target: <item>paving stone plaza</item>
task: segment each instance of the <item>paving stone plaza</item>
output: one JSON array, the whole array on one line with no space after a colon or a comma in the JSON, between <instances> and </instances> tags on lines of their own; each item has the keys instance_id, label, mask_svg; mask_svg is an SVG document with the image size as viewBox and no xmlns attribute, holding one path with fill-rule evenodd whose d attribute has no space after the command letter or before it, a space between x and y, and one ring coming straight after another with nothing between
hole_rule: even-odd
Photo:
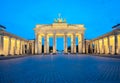
<instances>
[{"instance_id":1,"label":"paving stone plaza","mask_svg":"<svg viewBox=\"0 0 120 83\"><path fill-rule=\"evenodd\" d=\"M115 58L103 57L96 56L80 55L76 55L78 54L72 55L59 54L55 55L45 55L47 56L41 55L29 56L17 58L12 59L0 60L0 83L120 83L120 59Z\"/></svg>"}]
</instances>

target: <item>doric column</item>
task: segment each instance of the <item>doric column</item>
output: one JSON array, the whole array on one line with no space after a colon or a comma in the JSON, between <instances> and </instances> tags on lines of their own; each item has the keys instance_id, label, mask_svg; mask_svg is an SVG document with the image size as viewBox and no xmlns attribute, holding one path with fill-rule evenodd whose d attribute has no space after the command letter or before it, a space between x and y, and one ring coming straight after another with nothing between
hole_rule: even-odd
<instances>
[{"instance_id":1,"label":"doric column","mask_svg":"<svg viewBox=\"0 0 120 83\"><path fill-rule=\"evenodd\" d=\"M105 54L104 42L104 37L102 40L102 53Z\"/></svg>"},{"instance_id":2,"label":"doric column","mask_svg":"<svg viewBox=\"0 0 120 83\"><path fill-rule=\"evenodd\" d=\"M23 40L22 46L22 50L23 48L22 53L25 54L25 42Z\"/></svg>"},{"instance_id":3,"label":"doric column","mask_svg":"<svg viewBox=\"0 0 120 83\"><path fill-rule=\"evenodd\" d=\"M15 40L17 41L16 52L17 56L19 53L19 40Z\"/></svg>"},{"instance_id":4,"label":"doric column","mask_svg":"<svg viewBox=\"0 0 120 83\"><path fill-rule=\"evenodd\" d=\"M64 53L67 53L67 34L65 32L64 37Z\"/></svg>"},{"instance_id":5,"label":"doric column","mask_svg":"<svg viewBox=\"0 0 120 83\"><path fill-rule=\"evenodd\" d=\"M21 54L23 54L23 43L21 39Z\"/></svg>"},{"instance_id":6,"label":"doric column","mask_svg":"<svg viewBox=\"0 0 120 83\"><path fill-rule=\"evenodd\" d=\"M3 35L0 35L0 55L4 54L3 53L3 48L4 42Z\"/></svg>"},{"instance_id":7,"label":"doric column","mask_svg":"<svg viewBox=\"0 0 120 83\"><path fill-rule=\"evenodd\" d=\"M19 39L18 42L18 48L17 46L18 52L17 52L20 56L21 47L21 43Z\"/></svg>"},{"instance_id":8,"label":"doric column","mask_svg":"<svg viewBox=\"0 0 120 83\"><path fill-rule=\"evenodd\" d=\"M31 44L32 50L32 54L34 54L34 40ZM42 47L41 49L41 54L42 52Z\"/></svg>"},{"instance_id":9,"label":"doric column","mask_svg":"<svg viewBox=\"0 0 120 83\"><path fill-rule=\"evenodd\" d=\"M73 35L71 35L71 53L73 53Z\"/></svg>"},{"instance_id":10,"label":"doric column","mask_svg":"<svg viewBox=\"0 0 120 83\"><path fill-rule=\"evenodd\" d=\"M102 54L102 43L100 38L99 40L99 44L100 54Z\"/></svg>"},{"instance_id":11,"label":"doric column","mask_svg":"<svg viewBox=\"0 0 120 83\"><path fill-rule=\"evenodd\" d=\"M97 39L96 42L96 55L98 52L98 48Z\"/></svg>"},{"instance_id":12,"label":"doric column","mask_svg":"<svg viewBox=\"0 0 120 83\"><path fill-rule=\"evenodd\" d=\"M78 37L78 53L82 53L82 40L83 42L82 37L81 33Z\"/></svg>"},{"instance_id":13,"label":"doric column","mask_svg":"<svg viewBox=\"0 0 120 83\"><path fill-rule=\"evenodd\" d=\"M21 54L23 54L23 43L21 39Z\"/></svg>"},{"instance_id":14,"label":"doric column","mask_svg":"<svg viewBox=\"0 0 120 83\"><path fill-rule=\"evenodd\" d=\"M19 40L19 47L20 45L19 49L19 53L21 56L21 40Z\"/></svg>"},{"instance_id":15,"label":"doric column","mask_svg":"<svg viewBox=\"0 0 120 83\"><path fill-rule=\"evenodd\" d=\"M47 52L49 55L49 35L47 35Z\"/></svg>"},{"instance_id":16,"label":"doric column","mask_svg":"<svg viewBox=\"0 0 120 83\"><path fill-rule=\"evenodd\" d=\"M14 56L16 54L17 48L17 39L15 39L14 51Z\"/></svg>"},{"instance_id":17,"label":"doric column","mask_svg":"<svg viewBox=\"0 0 120 83\"><path fill-rule=\"evenodd\" d=\"M38 34L36 34L35 45L35 54L38 54Z\"/></svg>"},{"instance_id":18,"label":"doric column","mask_svg":"<svg viewBox=\"0 0 120 83\"><path fill-rule=\"evenodd\" d=\"M108 48L107 51L108 49L108 54L110 54L110 40L108 36L107 38L107 42L108 46L107 44Z\"/></svg>"},{"instance_id":19,"label":"doric column","mask_svg":"<svg viewBox=\"0 0 120 83\"><path fill-rule=\"evenodd\" d=\"M84 33L81 34L82 40L82 53L85 53L85 44L84 37Z\"/></svg>"},{"instance_id":20,"label":"doric column","mask_svg":"<svg viewBox=\"0 0 120 83\"><path fill-rule=\"evenodd\" d=\"M8 54L11 54L11 37L9 37L9 41L8 50Z\"/></svg>"},{"instance_id":21,"label":"doric column","mask_svg":"<svg viewBox=\"0 0 120 83\"><path fill-rule=\"evenodd\" d=\"M56 53L56 34L54 32L53 37L53 53Z\"/></svg>"},{"instance_id":22,"label":"doric column","mask_svg":"<svg viewBox=\"0 0 120 83\"><path fill-rule=\"evenodd\" d=\"M22 40L20 40L20 54L22 54Z\"/></svg>"},{"instance_id":23,"label":"doric column","mask_svg":"<svg viewBox=\"0 0 120 83\"><path fill-rule=\"evenodd\" d=\"M42 52L42 37L39 33L38 38L38 54L41 54Z\"/></svg>"},{"instance_id":24,"label":"doric column","mask_svg":"<svg viewBox=\"0 0 120 83\"><path fill-rule=\"evenodd\" d=\"M98 52L100 55L100 49L99 38L98 41Z\"/></svg>"},{"instance_id":25,"label":"doric column","mask_svg":"<svg viewBox=\"0 0 120 83\"><path fill-rule=\"evenodd\" d=\"M97 40L95 40L95 54L97 54Z\"/></svg>"},{"instance_id":26,"label":"doric column","mask_svg":"<svg viewBox=\"0 0 120 83\"><path fill-rule=\"evenodd\" d=\"M73 34L73 53L76 53L76 36L77 35Z\"/></svg>"},{"instance_id":27,"label":"doric column","mask_svg":"<svg viewBox=\"0 0 120 83\"><path fill-rule=\"evenodd\" d=\"M96 39L96 55L98 52L98 43Z\"/></svg>"},{"instance_id":28,"label":"doric column","mask_svg":"<svg viewBox=\"0 0 120 83\"><path fill-rule=\"evenodd\" d=\"M96 55L98 52L98 44L96 39Z\"/></svg>"},{"instance_id":29,"label":"doric column","mask_svg":"<svg viewBox=\"0 0 120 83\"><path fill-rule=\"evenodd\" d=\"M45 34L44 39L44 52L46 55L47 51L47 34Z\"/></svg>"},{"instance_id":30,"label":"doric column","mask_svg":"<svg viewBox=\"0 0 120 83\"><path fill-rule=\"evenodd\" d=\"M19 40L17 38L16 43L16 53L18 56L19 52Z\"/></svg>"},{"instance_id":31,"label":"doric column","mask_svg":"<svg viewBox=\"0 0 120 83\"><path fill-rule=\"evenodd\" d=\"M114 41L115 51L114 49L115 52L113 53L117 54L118 49L117 51L118 47L118 38L116 33L114 36Z\"/></svg>"},{"instance_id":32,"label":"doric column","mask_svg":"<svg viewBox=\"0 0 120 83\"><path fill-rule=\"evenodd\" d=\"M94 50L95 55L97 52L97 44L95 39Z\"/></svg>"}]
</instances>

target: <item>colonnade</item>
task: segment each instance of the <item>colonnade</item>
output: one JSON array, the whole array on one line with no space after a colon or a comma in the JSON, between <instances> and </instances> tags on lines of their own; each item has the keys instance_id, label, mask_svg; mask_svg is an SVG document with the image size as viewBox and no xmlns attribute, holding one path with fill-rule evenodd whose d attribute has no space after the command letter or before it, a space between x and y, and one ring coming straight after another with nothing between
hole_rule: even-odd
<instances>
[{"instance_id":1,"label":"colonnade","mask_svg":"<svg viewBox=\"0 0 120 83\"><path fill-rule=\"evenodd\" d=\"M16 55L25 54L26 48L29 49L27 45L26 47L24 46L28 44L26 42L26 41L21 39L10 36L0 35L0 55L6 55L4 56L11 55Z\"/></svg>"},{"instance_id":2,"label":"colonnade","mask_svg":"<svg viewBox=\"0 0 120 83\"><path fill-rule=\"evenodd\" d=\"M108 36L93 40L92 41L90 45L91 45L91 49L90 47L92 53L106 54L120 54L120 34L114 34L116 35L112 35Z\"/></svg>"},{"instance_id":3,"label":"colonnade","mask_svg":"<svg viewBox=\"0 0 120 83\"><path fill-rule=\"evenodd\" d=\"M56 42L56 38L59 36L57 35L59 34L55 33L51 35L44 33L46 34L38 34L36 35L35 46L35 53L37 54L41 54L42 52L42 37L44 37L44 53L46 54L50 53L49 50L49 37L52 36L53 38L53 53L57 53L56 48L57 43ZM71 37L71 53L76 53L76 37L78 37L78 53L83 53L83 46L84 42L83 44L84 40L83 34L79 34L73 33L74 34L65 33L62 35L64 39L64 53L68 53L67 38L68 36Z\"/></svg>"}]
</instances>

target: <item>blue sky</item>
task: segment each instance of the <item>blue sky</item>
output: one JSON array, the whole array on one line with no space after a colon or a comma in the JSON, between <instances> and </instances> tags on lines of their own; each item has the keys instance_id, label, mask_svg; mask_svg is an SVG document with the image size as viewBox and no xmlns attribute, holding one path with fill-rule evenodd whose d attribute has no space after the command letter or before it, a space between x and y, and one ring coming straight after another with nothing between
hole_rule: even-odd
<instances>
[{"instance_id":1,"label":"blue sky","mask_svg":"<svg viewBox=\"0 0 120 83\"><path fill-rule=\"evenodd\" d=\"M85 38L90 39L97 37L112 30L111 28L112 26L117 24L120 23L120 5L119 7L120 0L0 0L0 24L5 26L7 27L7 31L15 34L24 38L29 39L33 39L34 37L34 33L33 28L34 28L36 24L52 24L55 17L56 18L58 15L58 13L61 13L63 17L67 19L67 23L70 24L84 24L86 28L85 37Z\"/></svg>"}]
</instances>

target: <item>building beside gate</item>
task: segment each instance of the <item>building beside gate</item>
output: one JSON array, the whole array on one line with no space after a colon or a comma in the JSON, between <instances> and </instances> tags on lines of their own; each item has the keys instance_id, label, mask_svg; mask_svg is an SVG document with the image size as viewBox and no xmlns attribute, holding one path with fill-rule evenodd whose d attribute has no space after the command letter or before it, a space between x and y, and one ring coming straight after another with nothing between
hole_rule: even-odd
<instances>
[{"instance_id":1,"label":"building beside gate","mask_svg":"<svg viewBox=\"0 0 120 83\"><path fill-rule=\"evenodd\" d=\"M3 56L12 55L10 56L15 55L20 55L27 54L29 51L29 46L28 43L29 45L28 40L22 38L8 32L7 33L5 29L7 28L1 25L0 26L0 55L5 55Z\"/></svg>"},{"instance_id":2,"label":"building beside gate","mask_svg":"<svg viewBox=\"0 0 120 83\"><path fill-rule=\"evenodd\" d=\"M32 54L40 54L44 53L45 54L49 54L50 52L55 53L57 53L57 43L56 41L57 37L63 37L64 39L64 48L63 52L66 53L77 53L81 54L84 53L89 54L87 53L96 54L120 54L120 24L116 25L112 27L113 29L112 31L101 36L91 40L87 40L84 38L85 30L86 30L83 24L68 24L66 21L66 19L64 19L59 16L57 19L55 19L53 24L37 24L35 28L34 29L35 35L35 39L33 40L27 40L25 39L10 33L6 31L6 27L0 25L0 55L8 56L9 55L15 55ZM53 39L53 47L49 46L50 43L49 42L51 36ZM68 48L68 42L67 38L70 37L70 40L71 44ZM79 43L77 44L76 45L76 40ZM78 40L76 39L77 37L78 39ZM44 45L43 43L44 40Z\"/></svg>"},{"instance_id":3,"label":"building beside gate","mask_svg":"<svg viewBox=\"0 0 120 83\"><path fill-rule=\"evenodd\" d=\"M85 48L88 50L90 50L90 53L101 54L120 54L120 24L116 25L112 27L113 30L112 31L101 36L97 38L93 39L89 42L90 48Z\"/></svg>"}]
</instances>

